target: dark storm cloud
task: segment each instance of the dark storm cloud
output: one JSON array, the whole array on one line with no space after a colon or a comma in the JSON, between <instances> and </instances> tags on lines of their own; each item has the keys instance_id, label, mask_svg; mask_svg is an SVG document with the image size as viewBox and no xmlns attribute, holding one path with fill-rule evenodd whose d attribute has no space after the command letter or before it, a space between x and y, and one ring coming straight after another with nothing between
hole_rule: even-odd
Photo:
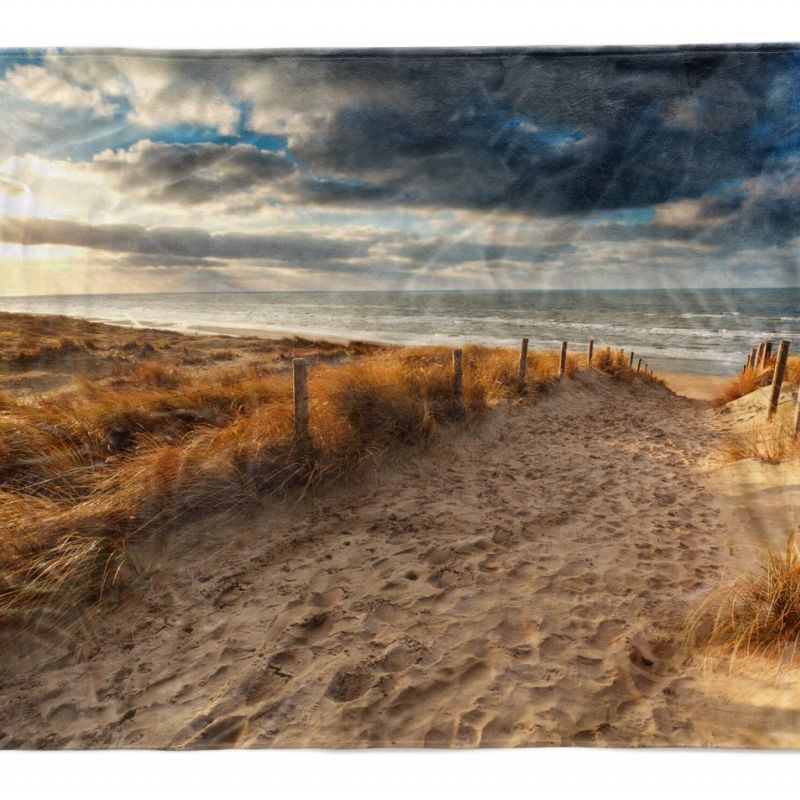
<instances>
[{"instance_id":1,"label":"dark storm cloud","mask_svg":"<svg viewBox=\"0 0 800 800\"><path fill-rule=\"evenodd\" d=\"M367 255L370 243L366 241L338 239L287 234L270 234L212 233L196 228L147 227L129 224L93 225L72 221L4 218L0 220L0 241L25 245L47 244L80 247L118 253L157 257L165 263L173 263L176 257L185 263L207 259L226 260L249 260L284 263L293 267L314 268Z\"/></svg>"},{"instance_id":2,"label":"dark storm cloud","mask_svg":"<svg viewBox=\"0 0 800 800\"><path fill-rule=\"evenodd\" d=\"M709 194L691 201L692 213L672 219L658 215L650 223L633 225L620 222L585 226L581 232L581 241L627 242L635 239L653 241L691 242L714 248L718 253L732 252L744 246L753 247L783 246L800 236L800 180L782 183L786 175L768 173L744 186L738 187L721 194ZM789 171L790 178L795 172Z\"/></svg>"},{"instance_id":3,"label":"dark storm cloud","mask_svg":"<svg viewBox=\"0 0 800 800\"><path fill-rule=\"evenodd\" d=\"M210 142L187 144L145 141L140 142L129 150L105 151L94 158L93 163L112 178L119 189L126 193L144 195L152 200L189 205L199 204L247 191L256 186L286 178L297 169L284 153L267 151L247 144L226 145Z\"/></svg>"},{"instance_id":4,"label":"dark storm cloud","mask_svg":"<svg viewBox=\"0 0 800 800\"><path fill-rule=\"evenodd\" d=\"M688 52L577 55L511 54L473 58L414 56L331 60L325 78L334 85L370 76L376 101L339 107L328 122L292 143L298 159L316 169L367 180L370 203L379 187L395 202L482 208L499 207L548 213L571 213L655 204L683 197L697 197L723 181L756 175L779 164L788 146L800 144L800 109L795 86L800 69L796 50ZM392 90L392 105L379 101ZM302 65L293 82L302 85ZM350 190L350 199L358 199L357 187Z\"/></svg>"},{"instance_id":5,"label":"dark storm cloud","mask_svg":"<svg viewBox=\"0 0 800 800\"><path fill-rule=\"evenodd\" d=\"M704 194L722 184L781 168L785 157L800 148L800 50L779 47L685 51L422 53L250 56L205 62L176 62L173 79L180 87L194 80L225 87L231 102L239 97L249 109L242 119L261 133L286 135L286 153L220 140L188 144L141 141L129 150L100 153L93 161L115 178L122 189L156 201L190 205L227 198L280 182L280 195L294 201L339 205L492 208L547 214L584 214L592 211L652 205Z\"/></svg>"}]
</instances>

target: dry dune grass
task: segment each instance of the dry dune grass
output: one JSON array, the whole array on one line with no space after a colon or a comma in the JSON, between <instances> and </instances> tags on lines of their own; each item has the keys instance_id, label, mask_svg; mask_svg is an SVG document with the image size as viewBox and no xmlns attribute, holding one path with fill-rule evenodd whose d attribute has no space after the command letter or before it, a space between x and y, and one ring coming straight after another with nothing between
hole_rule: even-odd
<instances>
[{"instance_id":1,"label":"dry dune grass","mask_svg":"<svg viewBox=\"0 0 800 800\"><path fill-rule=\"evenodd\" d=\"M771 355L763 369L747 371L732 378L719 396L715 399L715 405L722 406L770 383L773 376L775 361L775 356ZM798 388L800 384L800 356L790 356L787 361L784 379L792 388Z\"/></svg>"},{"instance_id":2,"label":"dry dune grass","mask_svg":"<svg viewBox=\"0 0 800 800\"><path fill-rule=\"evenodd\" d=\"M75 607L99 594L125 563L126 542L141 534L166 531L177 522L219 511L246 508L277 492L302 491L322 481L342 480L364 463L399 445L425 446L448 424L468 422L498 400L536 393L558 378L559 353L529 352L526 387L518 386L518 353L512 348L464 347L463 407L455 404L452 389L452 351L446 348L352 349L344 363L314 358L310 376L311 441L297 441L293 435L291 375L288 362L223 364L196 371L179 359L146 359L114 369L106 381L78 380L70 390L32 399L3 396L0 414L0 488L4 500L0 520L0 617L25 622ZM622 363L599 367L632 380ZM567 376L578 370L578 356L567 357Z\"/></svg>"},{"instance_id":3,"label":"dry dune grass","mask_svg":"<svg viewBox=\"0 0 800 800\"><path fill-rule=\"evenodd\" d=\"M759 416L753 419L746 431L738 433L728 439L723 455L725 460L732 462L752 458L768 464L777 464L788 459L800 457L800 442L795 434L793 415L786 413L786 409L782 409L770 422Z\"/></svg>"},{"instance_id":4,"label":"dry dune grass","mask_svg":"<svg viewBox=\"0 0 800 800\"><path fill-rule=\"evenodd\" d=\"M735 376L724 388L720 395L714 401L714 405L721 406L740 398L763 386L767 385L772 374L767 371L758 372L748 371L746 373Z\"/></svg>"},{"instance_id":5,"label":"dry dune grass","mask_svg":"<svg viewBox=\"0 0 800 800\"><path fill-rule=\"evenodd\" d=\"M800 456L800 443L795 435L793 410L781 405L773 419L767 422L761 415L754 415L749 425L743 430L738 430L728 440L723 455L727 461L736 461L751 458L767 463L776 464L788 459ZM717 406L722 407L770 384L773 376L775 360L773 355L764 368L758 371L748 371L733 377L713 403ZM800 388L800 356L788 358L784 380L792 389Z\"/></svg>"},{"instance_id":6,"label":"dry dune grass","mask_svg":"<svg viewBox=\"0 0 800 800\"><path fill-rule=\"evenodd\" d=\"M793 533L784 552L770 551L759 573L745 575L720 587L689 617L687 634L693 643L714 653L728 654L732 658L759 654L777 661L795 661L800 640L800 553ZM800 457L800 444L795 433L795 409L793 403L780 404L774 416L768 421L759 400L748 412L746 407L737 413L749 413L742 426L731 431L723 453L724 460L756 459L769 465ZM720 406L737 400L769 384L772 378L775 361L773 356L763 370L748 372L733 378L717 401ZM800 357L788 358L784 381L794 388L800 386Z\"/></svg>"},{"instance_id":7,"label":"dry dune grass","mask_svg":"<svg viewBox=\"0 0 800 800\"><path fill-rule=\"evenodd\" d=\"M76 374L93 381L113 379L132 382L146 378L146 371L163 369L167 372L188 368L192 370L213 370L222 363L244 365L254 360L260 363L279 361L289 349L296 355L313 355L316 360L333 360L377 352L384 348L368 343L352 342L346 346L330 342L317 342L298 338L270 340L251 336L233 338L220 334L200 334L188 336L177 332L144 328L134 329L60 316L45 316L0 312L0 383L6 387L23 388L32 396L43 390L50 391L71 385ZM148 366L142 365L143 361L153 362Z\"/></svg>"},{"instance_id":8,"label":"dry dune grass","mask_svg":"<svg viewBox=\"0 0 800 800\"><path fill-rule=\"evenodd\" d=\"M107 381L78 380L72 389L34 399L3 395L0 416L0 488L4 500L0 514L0 616L23 618L33 609L61 612L91 596L121 568L127 540L146 532L163 531L182 519L259 502L266 495L342 477L396 444L417 445L430 442L444 424L478 415L497 399L518 394L516 352L469 346L465 348L464 407L455 406L452 394L452 352L443 348L400 349L340 364L317 362L310 371L312 441L299 443L293 436L291 374L286 366L250 364L195 370L174 362L143 360L114 370ZM536 391L556 377L558 354L530 353L528 361L528 391ZM575 358L569 358L570 374L577 368Z\"/></svg>"},{"instance_id":9,"label":"dry dune grass","mask_svg":"<svg viewBox=\"0 0 800 800\"><path fill-rule=\"evenodd\" d=\"M663 381L657 377L640 372L630 366L630 354L619 350L612 350L609 346L598 350L594 355L592 364L593 368L625 383L630 383L637 378L644 379L663 385Z\"/></svg>"},{"instance_id":10,"label":"dry dune grass","mask_svg":"<svg viewBox=\"0 0 800 800\"><path fill-rule=\"evenodd\" d=\"M791 535L784 553L771 551L765 565L759 573L746 575L712 593L688 620L688 636L691 643L715 653L726 654L732 658L760 655L779 660L797 661L800 642L800 550L797 546L796 535Z\"/></svg>"}]
</instances>

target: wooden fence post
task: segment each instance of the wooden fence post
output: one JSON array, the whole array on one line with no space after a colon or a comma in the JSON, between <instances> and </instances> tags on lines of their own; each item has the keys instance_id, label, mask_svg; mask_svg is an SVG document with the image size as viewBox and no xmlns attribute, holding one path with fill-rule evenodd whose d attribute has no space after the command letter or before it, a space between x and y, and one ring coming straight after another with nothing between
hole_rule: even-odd
<instances>
[{"instance_id":1,"label":"wooden fence post","mask_svg":"<svg viewBox=\"0 0 800 800\"><path fill-rule=\"evenodd\" d=\"M638 359L637 368L637 373L640 372L642 364L642 358L640 358Z\"/></svg>"},{"instance_id":2,"label":"wooden fence post","mask_svg":"<svg viewBox=\"0 0 800 800\"><path fill-rule=\"evenodd\" d=\"M756 358L757 348L753 347L750 352L750 370L754 372L756 365Z\"/></svg>"},{"instance_id":3,"label":"wooden fence post","mask_svg":"<svg viewBox=\"0 0 800 800\"><path fill-rule=\"evenodd\" d=\"M309 435L308 386L307 361L303 358L293 358L293 388L294 410L294 431L297 439L307 439Z\"/></svg>"},{"instance_id":4,"label":"wooden fence post","mask_svg":"<svg viewBox=\"0 0 800 800\"><path fill-rule=\"evenodd\" d=\"M453 350L453 390L455 403L460 409L463 405L463 356L461 348Z\"/></svg>"},{"instance_id":5,"label":"wooden fence post","mask_svg":"<svg viewBox=\"0 0 800 800\"><path fill-rule=\"evenodd\" d=\"M784 376L790 343L789 341L783 340L780 343L772 381L772 385L767 412L767 419L770 420L773 416L778 406L782 381Z\"/></svg>"},{"instance_id":6,"label":"wooden fence post","mask_svg":"<svg viewBox=\"0 0 800 800\"><path fill-rule=\"evenodd\" d=\"M590 339L588 343L587 360L587 367L591 368L593 357L594 339Z\"/></svg>"},{"instance_id":7,"label":"wooden fence post","mask_svg":"<svg viewBox=\"0 0 800 800\"><path fill-rule=\"evenodd\" d=\"M563 377L566 371L567 351L567 341L562 341L561 345L560 358L559 373L559 377Z\"/></svg>"},{"instance_id":8,"label":"wooden fence post","mask_svg":"<svg viewBox=\"0 0 800 800\"><path fill-rule=\"evenodd\" d=\"M796 404L795 416L794 423L794 436L797 437L800 430L800 389L798 389L798 394Z\"/></svg>"},{"instance_id":9,"label":"wooden fence post","mask_svg":"<svg viewBox=\"0 0 800 800\"><path fill-rule=\"evenodd\" d=\"M761 341L758 346L756 355L755 364L756 370L761 370L763 366L763 362L765 347L765 342Z\"/></svg>"},{"instance_id":10,"label":"wooden fence post","mask_svg":"<svg viewBox=\"0 0 800 800\"><path fill-rule=\"evenodd\" d=\"M630 356L629 364L629 368L631 368L633 367L634 357L634 351L631 351Z\"/></svg>"},{"instance_id":11,"label":"wooden fence post","mask_svg":"<svg viewBox=\"0 0 800 800\"><path fill-rule=\"evenodd\" d=\"M767 341L765 344L765 348L763 358L763 366L767 366L771 356L772 346L772 341Z\"/></svg>"},{"instance_id":12,"label":"wooden fence post","mask_svg":"<svg viewBox=\"0 0 800 800\"><path fill-rule=\"evenodd\" d=\"M527 358L529 339L527 338L522 338L520 345L518 376L519 389L524 389L526 382Z\"/></svg>"}]
</instances>

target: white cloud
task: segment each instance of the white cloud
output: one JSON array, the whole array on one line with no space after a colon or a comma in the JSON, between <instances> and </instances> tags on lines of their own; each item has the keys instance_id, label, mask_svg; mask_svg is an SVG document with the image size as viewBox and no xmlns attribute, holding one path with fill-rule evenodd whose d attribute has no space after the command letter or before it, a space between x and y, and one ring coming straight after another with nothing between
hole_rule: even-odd
<instances>
[{"instance_id":1,"label":"white cloud","mask_svg":"<svg viewBox=\"0 0 800 800\"><path fill-rule=\"evenodd\" d=\"M204 73L202 77L192 74L191 63L177 62L166 59L137 59L118 59L118 69L129 80L132 90L128 95L132 107L128 118L130 122L144 128L153 128L183 123L213 128L223 135L235 134L240 118L240 110L233 103L225 85L221 85ZM177 69L176 64L183 65Z\"/></svg>"},{"instance_id":2,"label":"white cloud","mask_svg":"<svg viewBox=\"0 0 800 800\"><path fill-rule=\"evenodd\" d=\"M112 116L119 110L126 110L128 122L143 128L156 128L179 124L187 124L215 129L222 135L232 135L236 131L240 117L240 110L232 101L224 74L206 70L194 70L192 60L141 55L75 54L47 53L41 65L28 64L12 67L0 83L0 91L40 103L75 109L87 109L102 117Z\"/></svg>"},{"instance_id":3,"label":"white cloud","mask_svg":"<svg viewBox=\"0 0 800 800\"><path fill-rule=\"evenodd\" d=\"M232 72L231 84L241 98L251 104L252 110L248 120L251 128L259 133L287 135L290 145L306 139L329 124L342 107L381 104L396 106L407 98L404 88L381 82L374 82L354 76L331 78L325 60L305 59L285 59Z\"/></svg>"},{"instance_id":4,"label":"white cloud","mask_svg":"<svg viewBox=\"0 0 800 800\"><path fill-rule=\"evenodd\" d=\"M97 88L90 88L77 82L73 82L43 66L28 64L20 64L9 69L0 83L0 91L16 95L38 103L51 104L67 108L89 109L100 117L113 116L116 106L107 100Z\"/></svg>"},{"instance_id":5,"label":"white cloud","mask_svg":"<svg viewBox=\"0 0 800 800\"><path fill-rule=\"evenodd\" d=\"M682 229L705 229L723 224L729 221L731 214L730 209L714 205L707 196L699 198L689 198L663 203L654 207L655 215L654 221L659 224Z\"/></svg>"}]
</instances>

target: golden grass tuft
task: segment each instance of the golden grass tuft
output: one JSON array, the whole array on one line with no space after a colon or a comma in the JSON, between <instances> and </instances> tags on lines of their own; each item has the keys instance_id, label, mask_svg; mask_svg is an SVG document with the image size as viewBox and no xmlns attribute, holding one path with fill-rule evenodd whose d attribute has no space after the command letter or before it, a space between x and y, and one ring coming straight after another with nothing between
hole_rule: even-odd
<instances>
[{"instance_id":1,"label":"golden grass tuft","mask_svg":"<svg viewBox=\"0 0 800 800\"><path fill-rule=\"evenodd\" d=\"M770 384L774 373L775 357L773 354L763 369L747 371L732 378L720 394L714 401L715 405L722 406L746 395L757 389ZM784 382L788 383L793 389L800 387L800 356L790 357L787 360Z\"/></svg>"},{"instance_id":2,"label":"golden grass tuft","mask_svg":"<svg viewBox=\"0 0 800 800\"><path fill-rule=\"evenodd\" d=\"M747 431L733 435L726 443L723 455L725 460L733 462L752 458L768 464L777 464L788 459L800 457L800 443L794 433L793 408L782 407L772 420L768 421L759 416L754 419Z\"/></svg>"},{"instance_id":3,"label":"golden grass tuft","mask_svg":"<svg viewBox=\"0 0 800 800\"><path fill-rule=\"evenodd\" d=\"M630 366L630 353L624 353L607 347L598 349L594 354L592 365L594 369L608 375L619 382L630 384L636 379L659 385L663 385L663 381L654 375L649 375Z\"/></svg>"},{"instance_id":4,"label":"golden grass tuft","mask_svg":"<svg viewBox=\"0 0 800 800\"><path fill-rule=\"evenodd\" d=\"M760 655L781 660L797 662L800 643L800 550L797 546L796 537L791 535L784 553L771 551L763 568L759 573L747 575L720 588L711 594L687 620L687 635L691 645L719 654L728 655L733 659L740 656Z\"/></svg>"},{"instance_id":5,"label":"golden grass tuft","mask_svg":"<svg viewBox=\"0 0 800 800\"><path fill-rule=\"evenodd\" d=\"M764 386L768 385L771 379L771 371L764 370L760 372L748 371L732 378L713 402L714 405L721 406L740 398Z\"/></svg>"},{"instance_id":6,"label":"golden grass tuft","mask_svg":"<svg viewBox=\"0 0 800 800\"><path fill-rule=\"evenodd\" d=\"M800 387L800 356L790 356L787 360L786 370L784 378L784 381L789 383L792 388L796 389ZM772 373L770 370L770 377Z\"/></svg>"}]
</instances>

